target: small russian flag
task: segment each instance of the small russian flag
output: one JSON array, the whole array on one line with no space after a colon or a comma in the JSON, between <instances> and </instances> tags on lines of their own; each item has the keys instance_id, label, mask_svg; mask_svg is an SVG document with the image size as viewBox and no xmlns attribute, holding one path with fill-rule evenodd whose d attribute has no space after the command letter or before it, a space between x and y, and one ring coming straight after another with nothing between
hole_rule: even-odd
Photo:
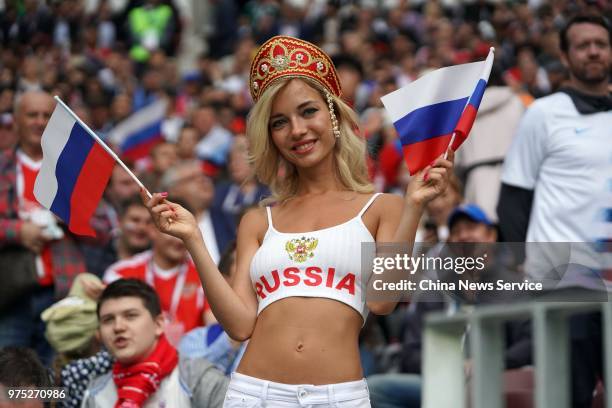
<instances>
[{"instance_id":1,"label":"small russian flag","mask_svg":"<svg viewBox=\"0 0 612 408\"><path fill-rule=\"evenodd\" d=\"M147 157L152 147L163 140L161 126L166 115L167 105L166 100L158 100L132 114L117 125L109 134L108 140L119 148L122 156L135 161L142 158Z\"/></svg>"},{"instance_id":2,"label":"small russian flag","mask_svg":"<svg viewBox=\"0 0 612 408\"><path fill-rule=\"evenodd\" d=\"M484 93L493 63L495 49L491 48L487 57L484 61L441 68L427 74L415 81L381 98L382 102L389 113L400 138L405 159L411 175L424 168L446 151L451 141L453 150L457 149L467 137L476 117L477 111Z\"/></svg>"},{"instance_id":3,"label":"small russian flag","mask_svg":"<svg viewBox=\"0 0 612 408\"><path fill-rule=\"evenodd\" d=\"M63 103L58 103L43 133L41 142L43 153L43 161L34 186L34 195L40 204L48 209L65 222L74 234L95 236L95 232L90 225L89 221L98 204L115 165L115 159L96 141L79 121L64 107Z\"/></svg>"}]
</instances>

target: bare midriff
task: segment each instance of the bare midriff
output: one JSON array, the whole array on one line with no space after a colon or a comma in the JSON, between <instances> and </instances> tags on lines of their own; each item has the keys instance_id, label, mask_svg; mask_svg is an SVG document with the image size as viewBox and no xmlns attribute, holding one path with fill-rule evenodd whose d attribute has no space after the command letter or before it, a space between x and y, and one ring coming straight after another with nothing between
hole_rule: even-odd
<instances>
[{"instance_id":1,"label":"bare midriff","mask_svg":"<svg viewBox=\"0 0 612 408\"><path fill-rule=\"evenodd\" d=\"M322 298L291 297L274 302L261 312L257 319L249 344L236 372L262 379L287 384L309 384L320 385L359 380L363 378L358 347L358 337L362 324L362 317L356 310L338 301Z\"/></svg>"}]
</instances>

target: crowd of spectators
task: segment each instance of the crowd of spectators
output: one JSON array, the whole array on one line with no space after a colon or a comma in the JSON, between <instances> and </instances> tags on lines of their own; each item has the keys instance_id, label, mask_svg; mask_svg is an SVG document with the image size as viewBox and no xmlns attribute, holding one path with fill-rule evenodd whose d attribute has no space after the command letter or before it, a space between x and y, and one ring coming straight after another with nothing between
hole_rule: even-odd
<instances>
[{"instance_id":1,"label":"crowd of spectators","mask_svg":"<svg viewBox=\"0 0 612 408\"><path fill-rule=\"evenodd\" d=\"M1 165L18 165L0 178L0 268L7 265L3 258L20 246L43 266L35 284L9 302L0 302L0 347L21 346L34 349L43 363L54 373L53 381L71 389L67 406L78 406L93 375L104 375L111 369L113 358L94 336L97 316L95 303L108 285L120 278L137 278L150 284L158 293L168 341L184 355L204 356L226 374L235 368L243 347L226 336L215 321L182 242L155 231L148 213L138 197L139 187L125 170L116 166L91 224L98 234L95 238L74 236L61 224L58 237L48 237L49 224L39 225L27 203L31 160L39 160L35 146L54 107L50 95L58 95L102 139L112 145L110 135L114 127L142 108L163 100L167 107L158 142L138 157L124 160L150 191L164 191L195 214L212 257L231 280L235 233L241 214L267 196L268 190L256 180L249 162L245 122L252 103L248 83L250 62L259 44L276 34L294 35L319 45L335 60L345 99L359 114L360 132L367 141L369 173L377 191L403 194L409 178L395 131L379 98L437 68L485 59L490 47L495 47L495 62L477 120L468 140L456 156L456 173L447 192L429 204L416 240L431 243L453 240L453 211L462 201L479 205L479 216L474 219L472 211L464 213L468 219L490 227L498 221L496 209L501 186L502 166L523 114L533 101L557 91L569 77L559 47L559 32L569 17L578 13L611 16L610 2L590 0L517 1L303 0L265 0L198 2L162 0L25 0L5 2L0 14L0 133ZM370 317L362 334L362 359L366 375L403 370L398 345L405 341L404 330L416 312L401 304L395 313L383 318ZM67 293L75 276L86 271L92 274L78 280L77 288ZM189 46L194 37L200 45L196 54ZM91 375L79 376L85 366ZM7 191L16 183L16 192Z\"/></svg>"}]
</instances>

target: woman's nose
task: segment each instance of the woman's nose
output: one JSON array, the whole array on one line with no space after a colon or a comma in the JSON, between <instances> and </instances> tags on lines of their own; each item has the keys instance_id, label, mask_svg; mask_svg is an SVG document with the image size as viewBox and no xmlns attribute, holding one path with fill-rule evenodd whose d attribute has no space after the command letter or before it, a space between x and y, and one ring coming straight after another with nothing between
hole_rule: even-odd
<instances>
[{"instance_id":1,"label":"woman's nose","mask_svg":"<svg viewBox=\"0 0 612 408\"><path fill-rule=\"evenodd\" d=\"M291 134L294 138L298 138L302 136L302 135L306 133L306 126L304 122L301 118L292 118L291 121Z\"/></svg>"}]
</instances>

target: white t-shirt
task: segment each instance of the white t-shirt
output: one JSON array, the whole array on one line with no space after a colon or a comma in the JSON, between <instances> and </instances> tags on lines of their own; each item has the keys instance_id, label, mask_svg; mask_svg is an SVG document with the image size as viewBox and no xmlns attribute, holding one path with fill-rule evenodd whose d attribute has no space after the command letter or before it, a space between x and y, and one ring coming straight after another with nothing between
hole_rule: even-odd
<instances>
[{"instance_id":1,"label":"white t-shirt","mask_svg":"<svg viewBox=\"0 0 612 408\"><path fill-rule=\"evenodd\" d=\"M612 111L581 115L576 109L570 97L564 93L557 93L534 101L522 119L505 161L502 177L502 183L535 191L526 242L550 242L591 243L601 238L598 232L605 208L612 206L605 199L612 176L609 172L612 159ZM566 258L568 262L586 263L584 256L577 256L576 252L584 252L586 245L578 245L579 251L571 247L572 255ZM593 254L588 253L587 258L592 258Z\"/></svg>"},{"instance_id":2,"label":"white t-shirt","mask_svg":"<svg viewBox=\"0 0 612 408\"><path fill-rule=\"evenodd\" d=\"M585 115L579 113L568 95L564 93L556 93L547 97L536 100L523 117L505 162L502 180L506 184L535 191L527 238L527 242L590 242L595 240L593 227L597 221L599 213L605 206L600 200L606 192L609 165L612 154L612 111Z\"/></svg>"}]
</instances>

